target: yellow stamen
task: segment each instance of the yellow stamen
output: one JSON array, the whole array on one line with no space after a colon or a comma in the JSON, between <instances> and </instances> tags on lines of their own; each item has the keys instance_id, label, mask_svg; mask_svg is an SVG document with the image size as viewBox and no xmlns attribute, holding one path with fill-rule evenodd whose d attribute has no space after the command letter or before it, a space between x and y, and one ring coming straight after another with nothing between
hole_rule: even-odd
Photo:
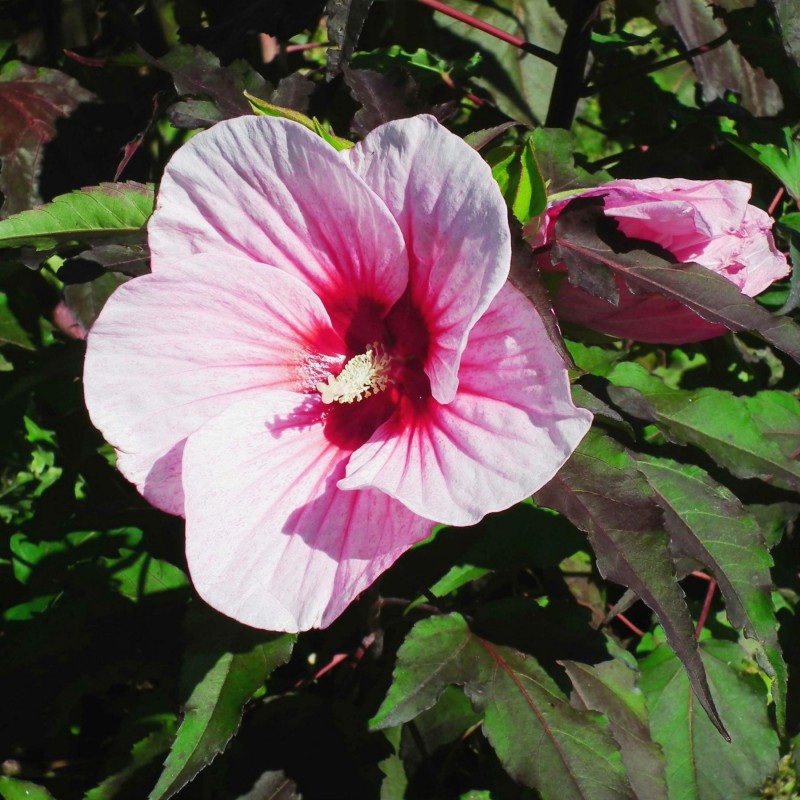
<instances>
[{"instance_id":1,"label":"yellow stamen","mask_svg":"<svg viewBox=\"0 0 800 800\"><path fill-rule=\"evenodd\" d=\"M367 347L366 352L349 359L337 377L327 374L327 383L318 383L316 387L321 394L323 403L328 404L335 402L350 404L355 401L359 401L383 390L393 381L387 373L392 359L385 354L379 343L374 343Z\"/></svg>"}]
</instances>

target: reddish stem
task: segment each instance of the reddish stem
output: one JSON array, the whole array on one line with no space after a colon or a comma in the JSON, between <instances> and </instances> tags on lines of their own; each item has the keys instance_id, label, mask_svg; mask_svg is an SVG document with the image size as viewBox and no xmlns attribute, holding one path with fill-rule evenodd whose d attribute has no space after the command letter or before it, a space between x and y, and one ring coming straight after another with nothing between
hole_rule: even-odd
<instances>
[{"instance_id":1,"label":"reddish stem","mask_svg":"<svg viewBox=\"0 0 800 800\"><path fill-rule=\"evenodd\" d=\"M624 614L619 613L614 616L623 624L628 627L631 631L640 637L642 637L645 635L645 631L642 630L629 620L627 618ZM611 604L609 604L609 608L612 608Z\"/></svg>"},{"instance_id":2,"label":"reddish stem","mask_svg":"<svg viewBox=\"0 0 800 800\"><path fill-rule=\"evenodd\" d=\"M699 640L701 633L709 615L711 606L716 589L717 581L703 574L703 577L707 579L709 583L704 603L698 621L695 634L695 638Z\"/></svg>"},{"instance_id":3,"label":"reddish stem","mask_svg":"<svg viewBox=\"0 0 800 800\"><path fill-rule=\"evenodd\" d=\"M775 209L781 200L784 194L785 190L783 186L781 186L776 193L774 197L767 210L768 213L771 217L773 214Z\"/></svg>"},{"instance_id":4,"label":"reddish stem","mask_svg":"<svg viewBox=\"0 0 800 800\"><path fill-rule=\"evenodd\" d=\"M286 45L283 49L286 54L306 51L322 47L329 47L329 42L308 42L310 43Z\"/></svg>"},{"instance_id":5,"label":"reddish stem","mask_svg":"<svg viewBox=\"0 0 800 800\"><path fill-rule=\"evenodd\" d=\"M477 18L452 8L439 0L417 0L421 3L439 12L512 45L526 52L539 57L552 64L559 66L560 62L559 56L554 53L487 23Z\"/></svg>"}]
</instances>

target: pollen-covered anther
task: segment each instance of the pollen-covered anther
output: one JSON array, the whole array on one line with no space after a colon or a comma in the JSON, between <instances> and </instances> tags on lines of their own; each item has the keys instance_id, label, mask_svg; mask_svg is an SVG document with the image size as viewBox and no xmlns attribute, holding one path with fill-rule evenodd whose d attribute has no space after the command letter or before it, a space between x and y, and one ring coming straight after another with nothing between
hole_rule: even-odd
<instances>
[{"instance_id":1,"label":"pollen-covered anther","mask_svg":"<svg viewBox=\"0 0 800 800\"><path fill-rule=\"evenodd\" d=\"M327 374L327 383L318 383L316 388L322 396L323 403L328 404L335 402L347 404L367 398L387 388L389 384L394 382L388 373L391 362L391 358L384 351L379 343L373 343L367 347L366 352L349 359L337 377Z\"/></svg>"}]
</instances>

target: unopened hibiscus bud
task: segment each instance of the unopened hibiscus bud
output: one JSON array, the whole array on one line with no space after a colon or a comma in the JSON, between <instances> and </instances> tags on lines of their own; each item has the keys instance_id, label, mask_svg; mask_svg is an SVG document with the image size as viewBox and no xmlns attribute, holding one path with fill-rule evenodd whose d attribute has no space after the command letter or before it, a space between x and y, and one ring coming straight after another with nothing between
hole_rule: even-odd
<instances>
[{"instance_id":1,"label":"unopened hibiscus bud","mask_svg":"<svg viewBox=\"0 0 800 800\"><path fill-rule=\"evenodd\" d=\"M694 181L679 179L652 178L641 180L616 180L580 193L582 197L603 196L605 216L613 218L626 236L652 242L662 247L681 263L694 262L720 275L735 284L743 294L753 297L790 272L786 257L776 248L771 231L773 222L769 214L748 203L752 189L748 184L736 181ZM611 335L650 343L681 344L705 340L725 333L727 328L706 321L678 302L656 294L632 293L617 276L620 303L616 306L570 284L566 276L554 295L554 308L560 319ZM541 226L531 243L537 249L551 241L557 216L575 196L560 199L548 206ZM566 272L564 265L553 265L546 250L542 250L538 265L541 269Z\"/></svg>"},{"instance_id":2,"label":"unopened hibiscus bud","mask_svg":"<svg viewBox=\"0 0 800 800\"><path fill-rule=\"evenodd\" d=\"M217 610L254 627L290 631L326 626L407 549L428 536L433 522L466 526L524 499L550 480L580 442L591 422L591 413L572 404L566 369L531 304L509 283L510 236L505 205L487 164L463 141L426 116L387 123L341 154L300 124L277 118L248 116L219 123L183 145L166 168L149 231L153 273L127 282L110 298L89 334L85 372L86 400L92 419L118 452L117 466L155 506L186 517L186 552L191 576L198 593Z\"/></svg>"}]
</instances>

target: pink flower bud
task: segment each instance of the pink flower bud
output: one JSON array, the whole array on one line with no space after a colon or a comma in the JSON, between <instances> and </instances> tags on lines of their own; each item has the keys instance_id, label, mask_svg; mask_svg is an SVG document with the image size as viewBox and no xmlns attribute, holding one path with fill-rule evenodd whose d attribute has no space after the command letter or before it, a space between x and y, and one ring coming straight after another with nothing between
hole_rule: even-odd
<instances>
[{"instance_id":1,"label":"pink flower bud","mask_svg":"<svg viewBox=\"0 0 800 800\"><path fill-rule=\"evenodd\" d=\"M613 218L626 236L656 243L667 250L681 263L694 262L722 276L733 283L747 296L755 296L776 280L789 274L789 266L784 255L777 250L771 231L773 220L764 211L748 203L752 187L739 181L693 181L682 179L651 178L642 180L615 180L580 194L584 197L603 196L606 215ZM681 344L705 340L726 333L725 327L705 321L679 302L656 294L633 294L618 277L619 305L615 306L572 285L565 279L555 294L554 307L560 319L618 337L656 343ZM552 239L557 216L574 197L560 199L549 206L539 232L532 243L535 248L545 245ZM552 265L548 254L543 254L539 260L540 268L553 271L566 271L563 265Z\"/></svg>"}]
</instances>

